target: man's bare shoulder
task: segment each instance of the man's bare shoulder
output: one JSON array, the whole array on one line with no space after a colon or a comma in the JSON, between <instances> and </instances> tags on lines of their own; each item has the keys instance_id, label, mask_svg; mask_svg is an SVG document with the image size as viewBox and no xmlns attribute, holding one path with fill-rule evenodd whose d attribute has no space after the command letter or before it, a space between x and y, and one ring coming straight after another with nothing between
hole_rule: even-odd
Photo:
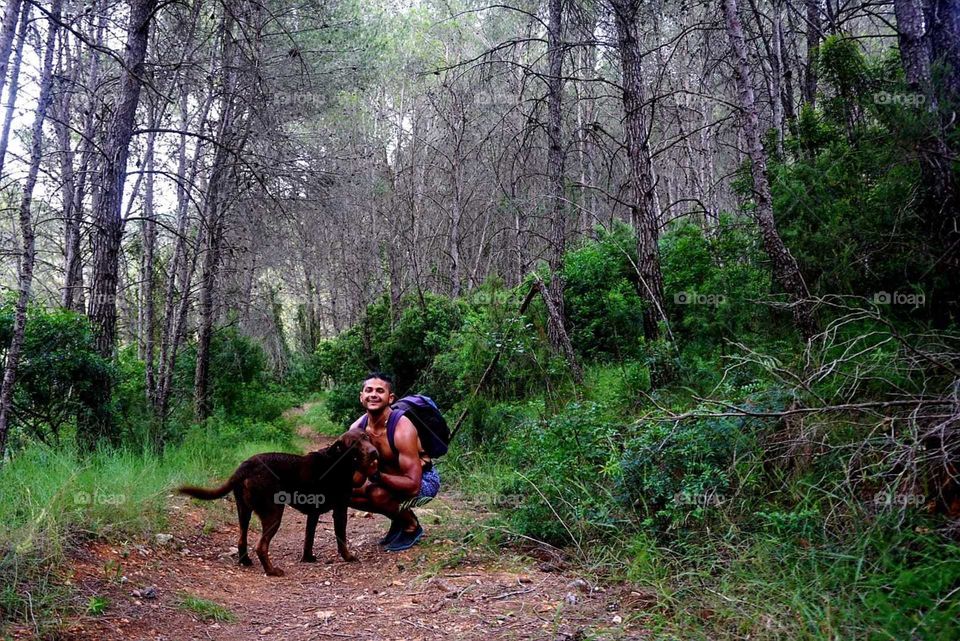
<instances>
[{"instance_id":1,"label":"man's bare shoulder","mask_svg":"<svg viewBox=\"0 0 960 641\"><path fill-rule=\"evenodd\" d=\"M418 451L419 436L415 426L406 416L401 416L397 422L394 435L394 441L398 449L406 449L412 451Z\"/></svg>"}]
</instances>

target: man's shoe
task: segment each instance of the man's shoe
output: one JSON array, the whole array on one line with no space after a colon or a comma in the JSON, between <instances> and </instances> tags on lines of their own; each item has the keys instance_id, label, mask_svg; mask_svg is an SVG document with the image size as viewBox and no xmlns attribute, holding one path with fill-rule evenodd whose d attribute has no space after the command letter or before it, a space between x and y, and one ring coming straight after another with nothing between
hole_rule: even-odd
<instances>
[{"instance_id":1,"label":"man's shoe","mask_svg":"<svg viewBox=\"0 0 960 641\"><path fill-rule=\"evenodd\" d=\"M392 543L388 544L384 549L388 552L397 552L409 549L419 542L424 532L423 527L418 525L417 529L413 532L408 533L401 531L399 535L394 539Z\"/></svg>"},{"instance_id":2,"label":"man's shoe","mask_svg":"<svg viewBox=\"0 0 960 641\"><path fill-rule=\"evenodd\" d=\"M386 535L379 540L378 545L385 546L393 542L402 531L402 524L396 520L391 520L391 525Z\"/></svg>"}]
</instances>

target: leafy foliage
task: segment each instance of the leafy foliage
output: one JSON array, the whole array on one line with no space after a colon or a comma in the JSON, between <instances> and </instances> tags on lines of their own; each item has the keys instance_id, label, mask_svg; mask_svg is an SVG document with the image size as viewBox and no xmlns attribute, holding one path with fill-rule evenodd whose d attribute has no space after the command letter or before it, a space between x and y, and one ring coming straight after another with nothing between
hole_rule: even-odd
<instances>
[{"instance_id":1,"label":"leafy foliage","mask_svg":"<svg viewBox=\"0 0 960 641\"><path fill-rule=\"evenodd\" d=\"M588 243L565 256L563 270L565 285L564 297L572 342L580 353L589 359L616 356L622 359L637 356L642 335L643 302L638 293L638 280L636 268L636 237L632 228L619 222L611 231L601 230L597 241Z\"/></svg>"},{"instance_id":2,"label":"leafy foliage","mask_svg":"<svg viewBox=\"0 0 960 641\"><path fill-rule=\"evenodd\" d=\"M114 368L96 352L90 327L85 317L65 310L48 310L32 306L28 311L24 342L15 391L12 418L14 447L20 437L33 439L46 443L58 443L65 433L73 433L77 427L96 420L112 409L105 404L99 389L114 376ZM0 306L0 346L10 345L13 325L13 305Z\"/></svg>"}]
</instances>

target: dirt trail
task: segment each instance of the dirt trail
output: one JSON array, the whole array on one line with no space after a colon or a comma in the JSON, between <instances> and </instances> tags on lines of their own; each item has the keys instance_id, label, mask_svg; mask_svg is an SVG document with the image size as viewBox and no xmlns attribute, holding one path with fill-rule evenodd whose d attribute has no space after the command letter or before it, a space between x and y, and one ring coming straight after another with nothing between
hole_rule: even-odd
<instances>
[{"instance_id":1,"label":"dirt trail","mask_svg":"<svg viewBox=\"0 0 960 641\"><path fill-rule=\"evenodd\" d=\"M202 505L180 497L171 500L170 542L164 545L154 541L120 547L96 542L76 555L72 582L78 589L78 608L83 612L92 596L106 597L108 605L104 614L73 619L64 638L73 640L206 641L349 639L391 640L462 639L644 639L639 619L646 602L644 596L623 586L593 586L547 555L538 560L506 551L499 557L469 547L466 535L480 524L474 511L448 487L443 487L439 499L417 510L426 531L425 541L410 550L393 554L381 551L376 543L388 526L384 518L350 510L348 538L360 554L360 563L345 563L337 556L330 514L322 516L314 544L318 563L298 563L306 518L294 510L286 510L279 533L271 544L271 557L287 574L280 578L265 577L256 558L253 567L239 567L233 554L238 529L230 499ZM233 613L232 621L215 621L181 605L187 595L211 601ZM320 447L332 441L301 428L311 447ZM156 586L155 598L137 597L133 591ZM251 530L251 546L258 540L259 526L255 517Z\"/></svg>"}]
</instances>

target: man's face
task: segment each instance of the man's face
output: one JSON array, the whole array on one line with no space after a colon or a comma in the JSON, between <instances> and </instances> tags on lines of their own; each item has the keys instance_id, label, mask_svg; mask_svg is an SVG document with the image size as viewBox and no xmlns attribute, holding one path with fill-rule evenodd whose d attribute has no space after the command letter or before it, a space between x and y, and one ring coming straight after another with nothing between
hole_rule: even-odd
<instances>
[{"instance_id":1,"label":"man's face","mask_svg":"<svg viewBox=\"0 0 960 641\"><path fill-rule=\"evenodd\" d=\"M379 378L371 378L364 382L360 395L360 402L364 409L369 412L376 413L392 403L395 399L389 383Z\"/></svg>"}]
</instances>

